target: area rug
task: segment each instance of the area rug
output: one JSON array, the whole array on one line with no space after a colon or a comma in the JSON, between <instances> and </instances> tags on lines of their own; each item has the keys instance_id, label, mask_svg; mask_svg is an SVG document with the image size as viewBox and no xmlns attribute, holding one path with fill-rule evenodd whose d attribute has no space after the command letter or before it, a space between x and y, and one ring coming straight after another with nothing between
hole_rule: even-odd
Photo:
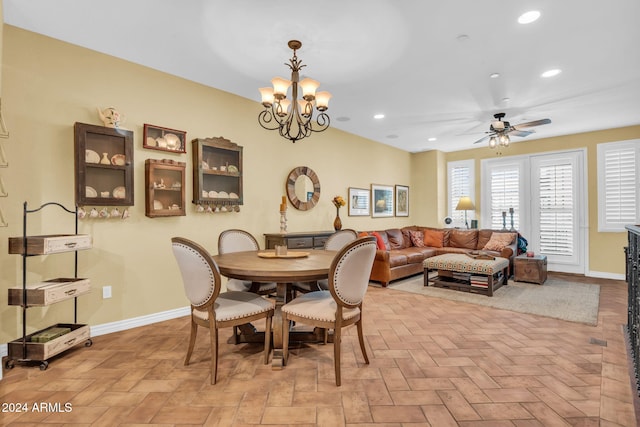
<instances>
[{"instance_id":1,"label":"area rug","mask_svg":"<svg viewBox=\"0 0 640 427\"><path fill-rule=\"evenodd\" d=\"M551 278L541 285L510 281L507 286L503 286L494 292L493 297L431 286L425 288L422 274L405 279L390 283L388 289L415 293L438 298L492 307L506 310L543 316L592 325L596 325L598 317L600 286Z\"/></svg>"}]
</instances>

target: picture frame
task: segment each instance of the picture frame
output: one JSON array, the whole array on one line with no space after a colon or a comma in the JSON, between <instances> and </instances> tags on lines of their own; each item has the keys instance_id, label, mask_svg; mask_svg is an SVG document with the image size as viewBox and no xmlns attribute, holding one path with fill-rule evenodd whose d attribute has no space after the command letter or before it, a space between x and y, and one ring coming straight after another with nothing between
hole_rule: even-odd
<instances>
[{"instance_id":1,"label":"picture frame","mask_svg":"<svg viewBox=\"0 0 640 427\"><path fill-rule=\"evenodd\" d=\"M361 188L349 187L348 192L348 216L370 216L370 190Z\"/></svg>"},{"instance_id":2,"label":"picture frame","mask_svg":"<svg viewBox=\"0 0 640 427\"><path fill-rule=\"evenodd\" d=\"M390 217L394 216L394 187L391 185L387 185L371 184L372 205L371 206L372 217Z\"/></svg>"},{"instance_id":3,"label":"picture frame","mask_svg":"<svg viewBox=\"0 0 640 427\"><path fill-rule=\"evenodd\" d=\"M143 148L175 153L186 153L186 131L182 131L149 124L144 124L143 133Z\"/></svg>"},{"instance_id":4,"label":"picture frame","mask_svg":"<svg viewBox=\"0 0 640 427\"><path fill-rule=\"evenodd\" d=\"M409 216L409 187L402 185L395 185L395 215L401 217Z\"/></svg>"}]
</instances>

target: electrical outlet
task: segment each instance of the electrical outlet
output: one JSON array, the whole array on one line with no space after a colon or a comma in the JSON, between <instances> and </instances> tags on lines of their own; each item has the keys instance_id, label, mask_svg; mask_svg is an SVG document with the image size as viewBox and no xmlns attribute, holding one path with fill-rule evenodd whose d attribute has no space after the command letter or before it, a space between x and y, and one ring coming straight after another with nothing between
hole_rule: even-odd
<instances>
[{"instance_id":1,"label":"electrical outlet","mask_svg":"<svg viewBox=\"0 0 640 427\"><path fill-rule=\"evenodd\" d=\"M103 295L103 299L107 299L112 297L112 290L111 286L103 286L102 291Z\"/></svg>"}]
</instances>

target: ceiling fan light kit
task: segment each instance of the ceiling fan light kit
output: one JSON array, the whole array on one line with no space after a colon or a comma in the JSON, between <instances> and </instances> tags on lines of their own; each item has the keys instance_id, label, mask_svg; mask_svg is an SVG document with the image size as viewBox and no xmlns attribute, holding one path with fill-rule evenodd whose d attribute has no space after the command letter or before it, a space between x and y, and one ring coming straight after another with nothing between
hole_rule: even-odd
<instances>
[{"instance_id":1,"label":"ceiling fan light kit","mask_svg":"<svg viewBox=\"0 0 640 427\"><path fill-rule=\"evenodd\" d=\"M474 142L476 144L481 142L488 138L490 139L488 145L490 149L501 148L507 148L511 142L510 135L514 136L525 137L535 132L532 130L524 130L527 128L538 126L551 123L551 119L542 119L515 125L511 125L508 121L503 120L506 114L504 113L496 113L488 131L485 136Z\"/></svg>"},{"instance_id":2,"label":"ceiling fan light kit","mask_svg":"<svg viewBox=\"0 0 640 427\"><path fill-rule=\"evenodd\" d=\"M278 130L280 135L294 143L309 136L314 132L322 132L330 126L330 118L325 112L328 108L328 103L331 97L330 93L325 91L315 92L321 83L310 78L299 79L299 72L305 65L297 58L296 51L301 48L302 42L292 39L288 44L289 48L293 50L293 56L286 65L291 69L291 80L280 77L272 78L272 87L259 88L264 109L258 116L258 123L267 130ZM291 100L287 99L287 93L291 86ZM318 113L314 122L314 105ZM300 89L302 93L301 98L297 97Z\"/></svg>"}]
</instances>

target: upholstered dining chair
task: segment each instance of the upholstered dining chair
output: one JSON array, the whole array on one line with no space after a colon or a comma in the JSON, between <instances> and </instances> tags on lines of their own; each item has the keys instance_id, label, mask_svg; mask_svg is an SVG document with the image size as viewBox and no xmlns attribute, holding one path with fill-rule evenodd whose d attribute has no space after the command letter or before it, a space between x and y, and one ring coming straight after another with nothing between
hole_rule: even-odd
<instances>
[{"instance_id":1,"label":"upholstered dining chair","mask_svg":"<svg viewBox=\"0 0 640 427\"><path fill-rule=\"evenodd\" d=\"M342 328L356 324L359 342L365 363L369 363L364 343L362 320L363 301L369 282L369 277L376 251L376 241L373 236L359 238L343 247L334 258L331 265L329 275L329 290L306 293L294 299L290 302L282 306L283 332L283 357L286 365L288 354L289 333L291 321L316 327L334 330L334 364L336 385L341 386L341 374L340 365Z\"/></svg>"},{"instance_id":2,"label":"upholstered dining chair","mask_svg":"<svg viewBox=\"0 0 640 427\"><path fill-rule=\"evenodd\" d=\"M237 229L229 229L224 231L219 235L218 242L218 253L222 254L246 251L254 251L259 250L259 245L255 237L246 231ZM277 283L261 283L241 280L232 278L227 281L227 290L238 291L244 291L251 292L263 295L267 295L275 293L277 289Z\"/></svg>"},{"instance_id":3,"label":"upholstered dining chair","mask_svg":"<svg viewBox=\"0 0 640 427\"><path fill-rule=\"evenodd\" d=\"M352 229L344 229L336 232L330 236L326 240L323 248L326 250L331 250L338 251L347 244L353 241L357 238L357 232ZM322 280L310 282L295 282L292 288L295 296L298 293L304 293L321 290L329 290L328 280L322 278Z\"/></svg>"},{"instance_id":4,"label":"upholstered dining chair","mask_svg":"<svg viewBox=\"0 0 640 427\"><path fill-rule=\"evenodd\" d=\"M217 264L206 250L195 242L184 238L176 237L171 239L173 253L177 261L182 277L185 293L191 304L191 326L190 339L184 365L188 365L194 348L198 326L209 328L211 352L211 384L215 384L217 380L218 350L218 329L240 325L262 318L266 319L264 351L264 364L268 363L271 340L271 326L275 308L274 302L254 293L237 291L220 292L221 288L221 278Z\"/></svg>"}]
</instances>

